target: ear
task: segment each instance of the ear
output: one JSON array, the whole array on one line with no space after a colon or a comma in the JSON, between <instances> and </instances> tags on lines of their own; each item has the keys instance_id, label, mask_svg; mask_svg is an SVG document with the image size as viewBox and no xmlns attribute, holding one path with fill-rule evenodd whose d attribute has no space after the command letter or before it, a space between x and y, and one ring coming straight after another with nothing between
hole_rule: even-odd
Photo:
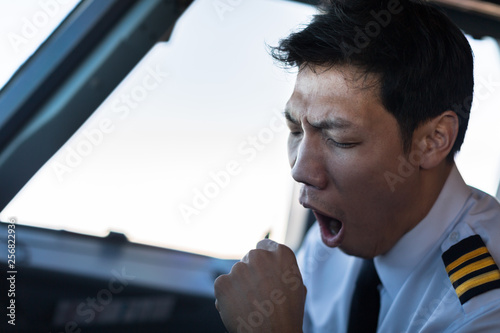
<instances>
[{"instance_id":1,"label":"ear","mask_svg":"<svg viewBox=\"0 0 500 333\"><path fill-rule=\"evenodd\" d=\"M446 111L422 125L417 129L414 137L418 140L414 142L419 146L414 148L421 152L420 167L424 169L432 169L441 163L447 156L453 147L458 133L459 125L458 115L454 112L449 110Z\"/></svg>"}]
</instances>

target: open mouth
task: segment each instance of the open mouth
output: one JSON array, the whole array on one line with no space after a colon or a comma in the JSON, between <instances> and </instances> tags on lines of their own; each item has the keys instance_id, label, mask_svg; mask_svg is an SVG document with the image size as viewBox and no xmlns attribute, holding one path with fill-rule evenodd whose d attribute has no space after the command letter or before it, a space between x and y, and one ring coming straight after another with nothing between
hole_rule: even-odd
<instances>
[{"instance_id":1,"label":"open mouth","mask_svg":"<svg viewBox=\"0 0 500 333\"><path fill-rule=\"evenodd\" d=\"M312 210L319 224L321 232L322 239L325 244L330 247L336 247L341 244L344 237L344 232L343 223L339 220L329 216L323 214L315 210Z\"/></svg>"}]
</instances>

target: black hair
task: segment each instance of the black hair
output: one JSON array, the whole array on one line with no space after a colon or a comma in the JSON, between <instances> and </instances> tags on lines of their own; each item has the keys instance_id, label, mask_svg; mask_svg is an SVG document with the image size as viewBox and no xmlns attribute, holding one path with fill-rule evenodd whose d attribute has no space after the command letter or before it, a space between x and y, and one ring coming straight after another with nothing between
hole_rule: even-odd
<instances>
[{"instance_id":1,"label":"black hair","mask_svg":"<svg viewBox=\"0 0 500 333\"><path fill-rule=\"evenodd\" d=\"M455 153L460 149L467 128L473 93L473 56L469 43L458 27L438 8L423 1L415 0L332 0L324 3L320 8L321 12L303 30L293 33L271 50L272 56L287 66L303 68L302 66L332 66L353 65L367 74L376 74L380 97L383 105L398 121L405 153L409 153L412 143L413 132L418 126L448 110L454 111L459 117L459 131L455 142L446 160L453 161Z\"/></svg>"}]
</instances>

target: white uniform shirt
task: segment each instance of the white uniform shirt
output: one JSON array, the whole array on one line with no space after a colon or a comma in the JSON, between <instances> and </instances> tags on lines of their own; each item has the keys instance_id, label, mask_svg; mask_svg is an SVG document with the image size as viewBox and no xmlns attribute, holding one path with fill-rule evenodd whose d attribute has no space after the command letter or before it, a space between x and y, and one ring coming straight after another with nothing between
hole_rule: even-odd
<instances>
[{"instance_id":1,"label":"white uniform shirt","mask_svg":"<svg viewBox=\"0 0 500 333\"><path fill-rule=\"evenodd\" d=\"M476 189L467 186L455 166L454 167L433 207L425 218L415 227L401 238L389 252L374 259L375 266L381 281L380 291L381 297L381 305L378 324L378 332L388 333L419 332L500 332L500 289L494 289L475 296L462 305L446 271L441 255L453 245L473 235L480 235L495 262L500 265L500 204L496 199ZM297 256L305 284L308 290L306 301L304 324L304 332L346 332L348 321L350 304L354 286L361 262L359 258L346 255L338 249L328 247L322 243L317 222L308 233L302 247Z\"/></svg>"}]
</instances>

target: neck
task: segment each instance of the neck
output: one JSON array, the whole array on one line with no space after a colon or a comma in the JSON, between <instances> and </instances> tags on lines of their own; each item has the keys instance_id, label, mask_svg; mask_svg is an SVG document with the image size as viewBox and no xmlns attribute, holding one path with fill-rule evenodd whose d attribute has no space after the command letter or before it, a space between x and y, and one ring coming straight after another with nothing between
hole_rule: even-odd
<instances>
[{"instance_id":1,"label":"neck","mask_svg":"<svg viewBox=\"0 0 500 333\"><path fill-rule=\"evenodd\" d=\"M420 205L414 207L412 219L413 223L408 230L409 231L428 215L442 190L447 179L454 165L455 164L444 161L436 167L429 170L423 169L420 170L420 190L418 194L420 200L415 200L415 202L420 202Z\"/></svg>"},{"instance_id":2,"label":"neck","mask_svg":"<svg viewBox=\"0 0 500 333\"><path fill-rule=\"evenodd\" d=\"M399 214L391 216L390 220L393 224L391 230L394 232L389 236L392 241L384 243L382 247L376 248L370 257L373 257L378 255L387 253L403 236L411 230L427 216L434 205L443 188L446 181L455 163L446 163L444 161L437 166L431 169L420 169L412 179L411 183L406 187L411 194L406 198L404 206L400 206L397 210Z\"/></svg>"}]
</instances>

